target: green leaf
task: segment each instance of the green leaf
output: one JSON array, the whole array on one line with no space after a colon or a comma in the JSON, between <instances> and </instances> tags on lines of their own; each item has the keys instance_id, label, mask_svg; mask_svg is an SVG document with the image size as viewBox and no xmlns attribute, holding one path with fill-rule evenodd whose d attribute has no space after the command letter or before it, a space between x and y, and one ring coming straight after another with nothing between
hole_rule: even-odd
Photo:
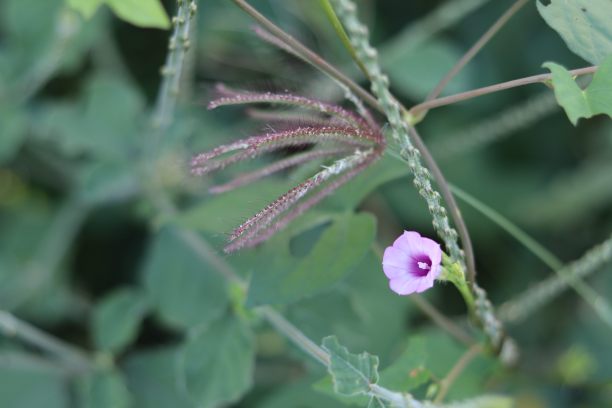
<instances>
[{"instance_id":1,"label":"green leaf","mask_svg":"<svg viewBox=\"0 0 612 408\"><path fill-rule=\"evenodd\" d=\"M426 362L429 357L425 338L420 336L414 336L409 339L408 343L402 354L393 361L392 365L381 371L379 383L386 388L403 392L409 392L424 384L429 380L431 376L430 372L426 369Z\"/></svg>"},{"instance_id":2,"label":"green leaf","mask_svg":"<svg viewBox=\"0 0 612 408\"><path fill-rule=\"evenodd\" d=\"M392 87L407 96L416 99L423 99L438 83L462 55L462 51L451 42L438 39L432 39L418 46L398 48L401 52L382 54L382 59L383 66L390 76ZM459 73L457 77L445 88L444 94L449 94L461 92L474 87L474 73L472 68L468 67Z\"/></svg>"},{"instance_id":3,"label":"green leaf","mask_svg":"<svg viewBox=\"0 0 612 408\"><path fill-rule=\"evenodd\" d=\"M78 390L78 394L80 402L80 407L87 408L106 408L110 407L117 408L128 408L131 404L131 396L120 372L112 369L105 369L103 370L97 370L90 374L80 380Z\"/></svg>"},{"instance_id":4,"label":"green leaf","mask_svg":"<svg viewBox=\"0 0 612 408\"><path fill-rule=\"evenodd\" d=\"M105 0L117 16L128 22L141 27L148 27L166 29L170 28L170 21L160 1L161 0Z\"/></svg>"},{"instance_id":5,"label":"green leaf","mask_svg":"<svg viewBox=\"0 0 612 408\"><path fill-rule=\"evenodd\" d=\"M68 5L83 15L87 19L91 18L102 4L107 4L119 18L137 26L166 29L170 28L170 21L166 13L160 0L66 0Z\"/></svg>"},{"instance_id":6,"label":"green leaf","mask_svg":"<svg viewBox=\"0 0 612 408\"><path fill-rule=\"evenodd\" d=\"M261 259L268 259L268 262L255 263L247 301L247 306L288 303L316 294L338 283L357 267L368 251L375 237L376 221L372 215L365 213L356 214L348 213L334 217L331 225L322 231L319 237L307 236L304 240L310 245L315 242L314 247L302 258L291 253L291 244L300 238L292 234L292 230L286 231L273 239L261 254Z\"/></svg>"},{"instance_id":7,"label":"green leaf","mask_svg":"<svg viewBox=\"0 0 612 408\"><path fill-rule=\"evenodd\" d=\"M154 307L164 322L172 327L180 329L187 329L195 326L209 323L221 314L228 305L228 300L225 280L211 266L207 264L170 228L165 228L159 232L149 250L144 270L144 276L145 284Z\"/></svg>"},{"instance_id":8,"label":"green leaf","mask_svg":"<svg viewBox=\"0 0 612 408\"><path fill-rule=\"evenodd\" d=\"M390 181L410 175L408 165L386 154L373 165L369 167L352 181L339 188L334 194L324 201L321 206L325 208L331 208L344 210L356 208L363 200L367 196L379 187Z\"/></svg>"},{"instance_id":9,"label":"green leaf","mask_svg":"<svg viewBox=\"0 0 612 408\"><path fill-rule=\"evenodd\" d=\"M92 17L100 6L104 3L104 0L67 0L67 5L83 15L84 18L88 19Z\"/></svg>"},{"instance_id":10,"label":"green leaf","mask_svg":"<svg viewBox=\"0 0 612 408\"><path fill-rule=\"evenodd\" d=\"M330 362L328 370L334 381L334 390L338 393L345 396L368 395L370 391L370 386L377 383L379 378L378 370L379 360L377 356L370 355L366 352L359 354L351 354L346 347L341 346L335 336L330 336L323 339L322 346L330 355Z\"/></svg>"},{"instance_id":11,"label":"green leaf","mask_svg":"<svg viewBox=\"0 0 612 408\"><path fill-rule=\"evenodd\" d=\"M552 83L554 88L555 96L558 102L564 109L572 124L577 125L579 118L588 118L600 114L605 114L612 117L612 54L601 65L595 74L592 81L586 89L582 90L574 80L569 72L563 67L557 64L550 62L545 63L543 66L551 71L552 75Z\"/></svg>"},{"instance_id":12,"label":"green leaf","mask_svg":"<svg viewBox=\"0 0 612 408\"><path fill-rule=\"evenodd\" d=\"M179 356L178 362L179 378L185 390L193 402L200 408L213 407L230 403L236 401L251 387L254 364L255 350L255 344L250 328L241 321L233 317L224 317L203 330L197 330L191 334Z\"/></svg>"},{"instance_id":13,"label":"green leaf","mask_svg":"<svg viewBox=\"0 0 612 408\"><path fill-rule=\"evenodd\" d=\"M178 215L176 219L170 221L185 228L218 233L227 233L243 221L263 208L268 203L287 191L290 187L285 183L274 181L261 181L218 196L214 196Z\"/></svg>"},{"instance_id":14,"label":"green leaf","mask_svg":"<svg viewBox=\"0 0 612 408\"><path fill-rule=\"evenodd\" d=\"M134 403L134 408L193 408L193 404L179 391L176 366L178 350L175 346L157 349L130 353L122 365L125 373L128 386L133 395Z\"/></svg>"},{"instance_id":15,"label":"green leaf","mask_svg":"<svg viewBox=\"0 0 612 408\"><path fill-rule=\"evenodd\" d=\"M563 39L567 45L572 51L593 64L600 64L608 56L612 54L612 25L610 21L612 14L612 2L608 0L551 0L549 5L544 5L541 1L537 1L537 7L539 12L544 19Z\"/></svg>"},{"instance_id":16,"label":"green leaf","mask_svg":"<svg viewBox=\"0 0 612 408\"><path fill-rule=\"evenodd\" d=\"M97 349L115 353L119 352L133 341L138 332L138 328L148 309L149 303L147 298L144 293L139 290L128 288L123 288L115 291L104 298L95 308L93 313L92 330L94 339Z\"/></svg>"},{"instance_id":17,"label":"green leaf","mask_svg":"<svg viewBox=\"0 0 612 408\"><path fill-rule=\"evenodd\" d=\"M63 408L69 406L69 394L63 371L43 360L21 352L4 350L0 354L0 407L23 408L39 407L52 408Z\"/></svg>"}]
</instances>

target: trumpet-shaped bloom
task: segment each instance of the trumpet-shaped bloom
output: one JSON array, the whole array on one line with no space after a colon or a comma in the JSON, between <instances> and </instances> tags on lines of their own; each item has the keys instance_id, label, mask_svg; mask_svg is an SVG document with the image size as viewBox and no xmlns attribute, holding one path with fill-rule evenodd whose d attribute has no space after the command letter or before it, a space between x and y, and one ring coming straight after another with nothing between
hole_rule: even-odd
<instances>
[{"instance_id":1,"label":"trumpet-shaped bloom","mask_svg":"<svg viewBox=\"0 0 612 408\"><path fill-rule=\"evenodd\" d=\"M435 279L440 275L441 269L442 251L439 244L429 238L423 237L418 233L413 231L405 231L402 235L394 241L393 245L386 248L383 258L383 270L389 281L390 288L398 294L403 295L422 292L432 287Z\"/></svg>"}]
</instances>

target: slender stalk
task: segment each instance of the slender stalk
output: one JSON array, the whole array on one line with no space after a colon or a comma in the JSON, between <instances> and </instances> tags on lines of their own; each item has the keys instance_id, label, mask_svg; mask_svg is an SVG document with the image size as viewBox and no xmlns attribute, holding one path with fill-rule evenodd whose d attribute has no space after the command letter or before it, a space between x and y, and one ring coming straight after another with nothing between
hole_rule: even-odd
<instances>
[{"instance_id":1,"label":"slender stalk","mask_svg":"<svg viewBox=\"0 0 612 408\"><path fill-rule=\"evenodd\" d=\"M467 100L480 96L505 90L530 84L548 82L552 77L551 73L531 76L496 84L440 98L427 101L412 107L409 111L414 117L430 109L448 105ZM596 72L598 68L597 66L592 66L571 70L570 73L575 76L587 75Z\"/></svg>"},{"instance_id":2,"label":"slender stalk","mask_svg":"<svg viewBox=\"0 0 612 408\"><path fill-rule=\"evenodd\" d=\"M516 322L525 319L535 310L559 295L567 286L592 273L606 263L612 261L612 235L607 240L591 249L579 259L565 266L558 272L558 276L554 276L539 283L503 305L500 313L508 321ZM609 304L601 295L595 294L596 298L588 299L591 305L608 325L612 320Z\"/></svg>"},{"instance_id":3,"label":"slender stalk","mask_svg":"<svg viewBox=\"0 0 612 408\"><path fill-rule=\"evenodd\" d=\"M442 403L448 392L455 381L475 357L477 357L483 350L482 346L478 344L475 344L467 350L456 363L449 372L444 379L439 382L440 387L439 391L433 402L436 404Z\"/></svg>"},{"instance_id":4,"label":"slender stalk","mask_svg":"<svg viewBox=\"0 0 612 408\"><path fill-rule=\"evenodd\" d=\"M336 68L331 65L324 59L312 51L276 25L243 0L233 0L235 4L247 13L267 30L284 42L306 61L351 90L355 94L373 108L379 109L378 102L366 91Z\"/></svg>"},{"instance_id":5,"label":"slender stalk","mask_svg":"<svg viewBox=\"0 0 612 408\"><path fill-rule=\"evenodd\" d=\"M426 101L430 101L438 97L443 90L447 85L463 68L491 39L524 5L528 3L529 0L518 0L479 38L479 39L460 59L442 79L430 94L427 96Z\"/></svg>"},{"instance_id":6,"label":"slender stalk","mask_svg":"<svg viewBox=\"0 0 612 408\"><path fill-rule=\"evenodd\" d=\"M323 9L327 17L346 50L347 50L363 74L367 77L368 73L362 62L357 58L356 53L350 42L350 40L347 35L342 24L338 18L329 0L319 0L320 5Z\"/></svg>"},{"instance_id":7,"label":"slender stalk","mask_svg":"<svg viewBox=\"0 0 612 408\"><path fill-rule=\"evenodd\" d=\"M178 7L177 14L172 20L174 28L169 42L167 58L161 72L164 79L161 84L160 91L158 96L154 118L154 126L161 129L166 128L172 120L180 89L183 66L185 61L185 57L190 46L189 40L191 21L197 9L195 1L191 0L177 0Z\"/></svg>"},{"instance_id":8,"label":"slender stalk","mask_svg":"<svg viewBox=\"0 0 612 408\"><path fill-rule=\"evenodd\" d=\"M283 334L305 352L327 367L330 363L330 357L328 353L303 334L302 332L285 319L282 315L272 308L268 306L257 308L257 313L266 318L271 325L279 332Z\"/></svg>"},{"instance_id":9,"label":"slender stalk","mask_svg":"<svg viewBox=\"0 0 612 408\"><path fill-rule=\"evenodd\" d=\"M28 344L53 355L77 372L89 371L93 366L92 362L85 352L50 335L20 319L8 312L0 310L0 333L9 338L16 338Z\"/></svg>"},{"instance_id":10,"label":"slender stalk","mask_svg":"<svg viewBox=\"0 0 612 408\"><path fill-rule=\"evenodd\" d=\"M469 281L475 282L476 272L475 261L472 242L466 225L460 210L454 198L449 185L436 162L421 138L415 127L410 127L409 131L415 145L420 152L427 167L431 170L433 177L437 182L443 198L450 210L450 215L456 227L463 245L463 251L465 258Z\"/></svg>"},{"instance_id":11,"label":"slender stalk","mask_svg":"<svg viewBox=\"0 0 612 408\"><path fill-rule=\"evenodd\" d=\"M576 291L581 298L592 308L602 321L612 327L612 309L607 301L593 289L578 277L569 275L563 267L563 262L517 226L491 208L457 187L452 186L453 193L507 232L523 245L539 259L553 270L557 274L558 278L565 282Z\"/></svg>"}]
</instances>

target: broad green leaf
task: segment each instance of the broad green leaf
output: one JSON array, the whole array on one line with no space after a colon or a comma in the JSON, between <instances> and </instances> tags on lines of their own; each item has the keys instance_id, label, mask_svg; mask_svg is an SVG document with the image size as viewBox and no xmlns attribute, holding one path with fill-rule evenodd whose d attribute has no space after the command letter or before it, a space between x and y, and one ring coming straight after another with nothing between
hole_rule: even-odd
<instances>
[{"instance_id":1,"label":"broad green leaf","mask_svg":"<svg viewBox=\"0 0 612 408\"><path fill-rule=\"evenodd\" d=\"M34 407L57 408L64 408L69 406L70 397L63 372L57 367L37 357L16 351L2 350L0 354L0 406L14 408L29 408Z\"/></svg>"},{"instance_id":2,"label":"broad green leaf","mask_svg":"<svg viewBox=\"0 0 612 408\"><path fill-rule=\"evenodd\" d=\"M269 258L268 263L260 263L254 267L247 302L248 306L271 304L289 303L304 297L310 296L330 288L342 280L357 267L368 251L375 237L376 223L374 217L367 213L353 214L348 213L334 217L332 224L324 229L319 237L312 236L304 240L310 244L315 241L314 248L302 257L292 255L290 245L292 239L296 240L300 236L291 236L291 230L274 238L267 247L267 251L262 253L262 258Z\"/></svg>"},{"instance_id":3,"label":"broad green leaf","mask_svg":"<svg viewBox=\"0 0 612 408\"><path fill-rule=\"evenodd\" d=\"M104 4L108 5L118 17L136 26L158 28L166 29L170 27L170 21L166 13L160 0L66 0L68 5L83 15L87 19L91 18L100 6Z\"/></svg>"},{"instance_id":4,"label":"broad green leaf","mask_svg":"<svg viewBox=\"0 0 612 408\"><path fill-rule=\"evenodd\" d=\"M563 67L557 64L550 62L544 64L543 66L551 71L552 75L552 83L557 101L563 107L571 122L576 125L580 118L588 118L600 114L605 114L612 117L612 53L601 65L594 75L593 79L586 89L582 90L574 80L569 72Z\"/></svg>"},{"instance_id":5,"label":"broad green leaf","mask_svg":"<svg viewBox=\"0 0 612 408\"><path fill-rule=\"evenodd\" d=\"M179 236L176 231L167 228L161 230L157 235L149 250L144 270L144 281L154 307L163 321L174 328L181 329L188 329L194 326L209 323L224 311L228 303L225 281L212 267L204 262Z\"/></svg>"},{"instance_id":6,"label":"broad green leaf","mask_svg":"<svg viewBox=\"0 0 612 408\"><path fill-rule=\"evenodd\" d=\"M80 379L78 386L78 395L80 402L80 407L87 408L127 408L131 406L131 396L127 388L121 373L112 369L104 369L102 370L96 370L85 377Z\"/></svg>"},{"instance_id":7,"label":"broad green leaf","mask_svg":"<svg viewBox=\"0 0 612 408\"><path fill-rule=\"evenodd\" d=\"M322 346L330 355L330 362L328 370L332 377L334 382L334 390L338 393L345 396L368 395L370 391L370 386L377 383L379 378L378 369L379 362L378 357L364 352L358 355L350 353L346 347L340 345L335 336L330 336L323 339Z\"/></svg>"},{"instance_id":8,"label":"broad green leaf","mask_svg":"<svg viewBox=\"0 0 612 408\"><path fill-rule=\"evenodd\" d=\"M550 0L549 4L544 5L541 1L537 1L537 9L546 22L560 35L571 50L592 64L601 64L606 57L612 54L612 25L610 21L612 14L612 2L608 0Z\"/></svg>"},{"instance_id":9,"label":"broad green leaf","mask_svg":"<svg viewBox=\"0 0 612 408\"><path fill-rule=\"evenodd\" d=\"M56 103L45 106L35 128L37 137L45 141L53 141L65 155L81 157L85 154L107 160L132 160L144 120L144 98L132 84L106 75L98 75L90 79L80 100L75 103Z\"/></svg>"},{"instance_id":10,"label":"broad green leaf","mask_svg":"<svg viewBox=\"0 0 612 408\"><path fill-rule=\"evenodd\" d=\"M115 353L119 352L133 341L137 334L139 326L147 311L149 306L148 300L145 294L139 290L128 288L121 288L108 295L99 303L96 306L93 313L92 328L94 341L97 349Z\"/></svg>"},{"instance_id":11,"label":"broad green leaf","mask_svg":"<svg viewBox=\"0 0 612 408\"><path fill-rule=\"evenodd\" d=\"M68 5L69 6L83 15L87 19L91 18L97 10L99 6L103 4L105 0L66 0Z\"/></svg>"},{"instance_id":12,"label":"broad green leaf","mask_svg":"<svg viewBox=\"0 0 612 408\"><path fill-rule=\"evenodd\" d=\"M407 47L401 48L402 53L385 54L382 62L385 69L389 74L392 87L407 96L416 99L423 99L437 84L452 67L461 56L463 52L450 42L435 38L415 47ZM451 94L460 92L472 88L474 84L474 73L471 67L466 67L445 89L445 93Z\"/></svg>"},{"instance_id":13,"label":"broad green leaf","mask_svg":"<svg viewBox=\"0 0 612 408\"><path fill-rule=\"evenodd\" d=\"M225 316L203 330L196 329L190 336L179 356L178 365L179 379L187 394L196 405L201 408L213 407L230 403L236 401L251 387L254 364L255 350L255 344L251 330L246 324L233 317Z\"/></svg>"},{"instance_id":14,"label":"broad green leaf","mask_svg":"<svg viewBox=\"0 0 612 408\"><path fill-rule=\"evenodd\" d=\"M371 193L384 184L393 180L409 175L409 169L406 164L386 154L377 162L368 168L354 179L340 188L320 205L324 208L334 208L343 210L355 208Z\"/></svg>"},{"instance_id":15,"label":"broad green leaf","mask_svg":"<svg viewBox=\"0 0 612 408\"><path fill-rule=\"evenodd\" d=\"M286 192L290 187L285 183L274 181L261 181L227 193L212 197L180 214L176 219L171 221L185 228L217 233L228 233L246 219L254 214L280 195Z\"/></svg>"},{"instance_id":16,"label":"broad green leaf","mask_svg":"<svg viewBox=\"0 0 612 408\"><path fill-rule=\"evenodd\" d=\"M128 22L141 27L148 27L166 29L170 27L170 21L160 1L161 0L104 0L117 16Z\"/></svg>"},{"instance_id":17,"label":"broad green leaf","mask_svg":"<svg viewBox=\"0 0 612 408\"><path fill-rule=\"evenodd\" d=\"M407 392L411 391L424 384L429 380L431 375L426 367L426 360L431 357L428 353L425 337L411 337L403 353L393 361L392 365L381 371L379 384L385 387L396 391Z\"/></svg>"},{"instance_id":18,"label":"broad green leaf","mask_svg":"<svg viewBox=\"0 0 612 408\"><path fill-rule=\"evenodd\" d=\"M178 385L176 365L178 349L174 347L167 347L158 349L134 352L128 355L122 366L124 370L128 387L133 394L134 408L190 408L194 406L180 390Z\"/></svg>"}]
</instances>

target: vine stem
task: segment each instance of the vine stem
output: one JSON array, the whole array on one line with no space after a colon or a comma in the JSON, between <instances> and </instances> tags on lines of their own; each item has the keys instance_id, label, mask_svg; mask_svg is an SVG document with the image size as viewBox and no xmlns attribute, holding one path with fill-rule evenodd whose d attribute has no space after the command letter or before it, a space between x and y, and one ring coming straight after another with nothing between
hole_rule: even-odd
<instances>
[{"instance_id":1,"label":"vine stem","mask_svg":"<svg viewBox=\"0 0 612 408\"><path fill-rule=\"evenodd\" d=\"M442 402L446 396L452 385L473 359L479 355L484 350L480 344L475 344L466 351L451 369L444 379L440 380L440 389L434 401L434 404L438 404Z\"/></svg>"},{"instance_id":2,"label":"vine stem","mask_svg":"<svg viewBox=\"0 0 612 408\"><path fill-rule=\"evenodd\" d=\"M552 80L552 74L542 74L521 78L484 87L448 96L427 101L414 106L409 111L412 115L417 116L430 109L452 104L484 95L531 84L546 82ZM574 76L578 76L591 74L597 71L598 66L591 66L568 71Z\"/></svg>"},{"instance_id":3,"label":"vine stem","mask_svg":"<svg viewBox=\"0 0 612 408\"><path fill-rule=\"evenodd\" d=\"M457 62L430 93L427 97L425 101L430 101L437 98L450 81L456 76L491 39L499 30L530 0L517 0L476 42Z\"/></svg>"},{"instance_id":4,"label":"vine stem","mask_svg":"<svg viewBox=\"0 0 612 408\"><path fill-rule=\"evenodd\" d=\"M269 20L244 0L233 0L235 4L247 13L267 30L284 42L298 54L303 59L329 76L348 88L369 105L377 110L381 109L376 99L369 93L321 57Z\"/></svg>"},{"instance_id":5,"label":"vine stem","mask_svg":"<svg viewBox=\"0 0 612 408\"><path fill-rule=\"evenodd\" d=\"M61 340L50 335L20 319L8 312L0 310L0 332L7 337L15 337L30 345L54 355L64 362L76 372L88 371L93 367L93 363L85 352Z\"/></svg>"}]
</instances>

